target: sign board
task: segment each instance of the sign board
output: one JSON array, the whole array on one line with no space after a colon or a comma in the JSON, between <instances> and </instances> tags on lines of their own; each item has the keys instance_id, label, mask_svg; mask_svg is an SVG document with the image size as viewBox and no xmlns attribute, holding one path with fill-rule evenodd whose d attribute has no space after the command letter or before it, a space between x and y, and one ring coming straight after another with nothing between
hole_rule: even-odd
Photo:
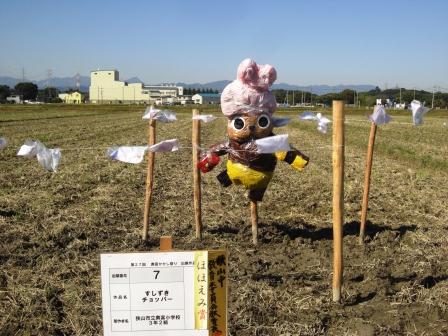
<instances>
[{"instance_id":1,"label":"sign board","mask_svg":"<svg viewBox=\"0 0 448 336\"><path fill-rule=\"evenodd\" d=\"M102 305L103 311L103 327L105 336L150 336L154 335L163 336L227 336L227 252L222 250L211 251L131 253L101 254Z\"/></svg>"}]
</instances>

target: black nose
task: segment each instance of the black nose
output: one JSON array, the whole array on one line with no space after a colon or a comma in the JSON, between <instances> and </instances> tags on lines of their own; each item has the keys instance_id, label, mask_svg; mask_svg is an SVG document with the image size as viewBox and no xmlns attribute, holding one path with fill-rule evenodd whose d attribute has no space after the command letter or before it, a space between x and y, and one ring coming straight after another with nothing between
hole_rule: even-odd
<instances>
[{"instance_id":1,"label":"black nose","mask_svg":"<svg viewBox=\"0 0 448 336\"><path fill-rule=\"evenodd\" d=\"M255 131L255 126L249 126L249 130L252 132Z\"/></svg>"}]
</instances>

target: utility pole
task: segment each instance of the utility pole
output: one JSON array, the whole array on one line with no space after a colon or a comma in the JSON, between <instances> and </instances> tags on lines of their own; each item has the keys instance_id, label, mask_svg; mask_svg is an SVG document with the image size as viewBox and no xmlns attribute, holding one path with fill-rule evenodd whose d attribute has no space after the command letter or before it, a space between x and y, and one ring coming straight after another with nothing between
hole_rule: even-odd
<instances>
[{"instance_id":1,"label":"utility pole","mask_svg":"<svg viewBox=\"0 0 448 336\"><path fill-rule=\"evenodd\" d=\"M432 99L432 103L431 108L434 108L434 104L435 90L436 87L434 85L433 90Z\"/></svg>"},{"instance_id":2,"label":"utility pole","mask_svg":"<svg viewBox=\"0 0 448 336\"><path fill-rule=\"evenodd\" d=\"M293 89L292 103L293 107L294 106L295 92Z\"/></svg>"},{"instance_id":3,"label":"utility pole","mask_svg":"<svg viewBox=\"0 0 448 336\"><path fill-rule=\"evenodd\" d=\"M399 102L400 100L400 105L401 107L402 99L402 89L400 86L400 95Z\"/></svg>"},{"instance_id":4,"label":"utility pole","mask_svg":"<svg viewBox=\"0 0 448 336\"><path fill-rule=\"evenodd\" d=\"M25 82L25 68L22 68L22 82Z\"/></svg>"},{"instance_id":5,"label":"utility pole","mask_svg":"<svg viewBox=\"0 0 448 336\"><path fill-rule=\"evenodd\" d=\"M415 86L413 90L414 92L414 98L413 98L415 101Z\"/></svg>"}]
</instances>

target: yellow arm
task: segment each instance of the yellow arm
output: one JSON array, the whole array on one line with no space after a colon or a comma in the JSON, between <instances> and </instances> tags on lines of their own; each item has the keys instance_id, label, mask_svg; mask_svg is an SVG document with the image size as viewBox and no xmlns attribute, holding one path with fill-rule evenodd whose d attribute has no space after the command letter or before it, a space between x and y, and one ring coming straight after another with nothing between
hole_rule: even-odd
<instances>
[{"instance_id":1,"label":"yellow arm","mask_svg":"<svg viewBox=\"0 0 448 336\"><path fill-rule=\"evenodd\" d=\"M298 170L302 170L308 163L309 162L309 158L305 155L299 151L295 149L292 150L287 152L276 152L275 155L276 156L278 160L287 162L289 164L294 168Z\"/></svg>"}]
</instances>

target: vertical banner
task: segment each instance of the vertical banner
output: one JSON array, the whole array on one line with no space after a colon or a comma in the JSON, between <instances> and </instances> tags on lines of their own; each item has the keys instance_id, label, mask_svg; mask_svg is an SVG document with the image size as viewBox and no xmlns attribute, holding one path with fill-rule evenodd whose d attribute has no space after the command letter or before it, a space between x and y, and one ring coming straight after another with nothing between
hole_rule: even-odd
<instances>
[{"instance_id":1,"label":"vertical banner","mask_svg":"<svg viewBox=\"0 0 448 336\"><path fill-rule=\"evenodd\" d=\"M194 257L194 303L195 325L195 329L207 329L208 311L207 292L208 276L207 272L208 268L208 251L196 251Z\"/></svg>"},{"instance_id":2,"label":"vertical banner","mask_svg":"<svg viewBox=\"0 0 448 336\"><path fill-rule=\"evenodd\" d=\"M227 284L228 280L227 265L228 260L226 251L222 250L208 251L209 292L209 323L208 327L209 331L209 336L223 336L227 335Z\"/></svg>"}]
</instances>

